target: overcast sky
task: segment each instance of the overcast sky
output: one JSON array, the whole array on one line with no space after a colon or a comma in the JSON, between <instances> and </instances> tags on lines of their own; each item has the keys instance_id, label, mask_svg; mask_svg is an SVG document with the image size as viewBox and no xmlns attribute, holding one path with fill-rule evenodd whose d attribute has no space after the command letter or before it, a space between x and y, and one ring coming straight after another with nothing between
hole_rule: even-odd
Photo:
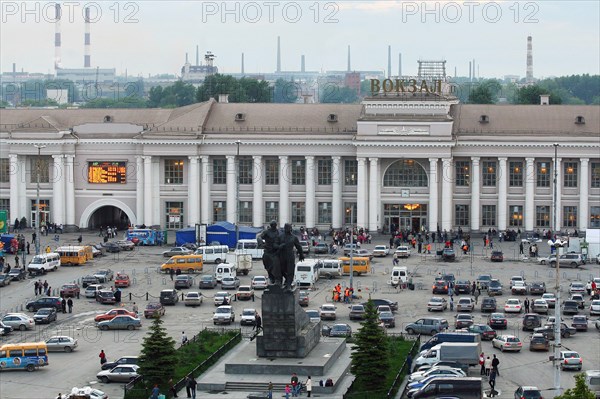
<instances>
[{"instance_id":1,"label":"overcast sky","mask_svg":"<svg viewBox=\"0 0 600 399\"><path fill-rule=\"evenodd\" d=\"M200 47L201 61L206 51L212 51L221 72L239 72L241 53L245 53L245 72L273 72L276 67L276 36L281 36L282 70L299 70L301 54L306 55L306 70L346 70L347 46L351 46L353 70L387 70L387 46L392 45L392 74L398 74L398 53L402 53L403 75L416 75L418 59L447 60L447 73L452 76L456 67L459 76L468 76L469 61L475 58L480 77L524 76L526 68L526 38L533 35L534 77L541 77L600 72L600 1L470 1L356 1L318 2L312 1L270 1L242 2L224 1L140 1L124 2L108 1L63 3L62 32L62 63L64 67L83 67L84 32L83 7L92 3L91 16L92 67L117 68L117 74L142 75L179 72L188 51L191 63L195 63L196 44ZM19 71L53 73L55 23L52 2L26 2L27 11L21 1L2 1L2 20L0 26L0 56L2 72L11 71L14 61Z\"/></svg>"}]
</instances>

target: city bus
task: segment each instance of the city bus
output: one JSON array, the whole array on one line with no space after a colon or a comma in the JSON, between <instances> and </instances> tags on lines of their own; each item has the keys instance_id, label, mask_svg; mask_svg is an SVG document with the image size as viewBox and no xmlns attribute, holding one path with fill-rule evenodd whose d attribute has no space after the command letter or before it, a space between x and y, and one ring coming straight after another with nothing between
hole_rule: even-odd
<instances>
[{"instance_id":1,"label":"city bus","mask_svg":"<svg viewBox=\"0 0 600 399\"><path fill-rule=\"evenodd\" d=\"M44 342L37 342L33 343L27 343L7 344L0 346L0 370L17 369L25 369L30 372L35 370L40 367L47 366L48 364L47 347Z\"/></svg>"},{"instance_id":2,"label":"city bus","mask_svg":"<svg viewBox=\"0 0 600 399\"><path fill-rule=\"evenodd\" d=\"M138 245L148 246L161 245L163 241L163 232L153 229L137 229L129 228L126 234L126 240L131 241L135 244Z\"/></svg>"},{"instance_id":3,"label":"city bus","mask_svg":"<svg viewBox=\"0 0 600 399\"><path fill-rule=\"evenodd\" d=\"M57 248L54 252L60 254L60 261L61 265L83 265L89 260L93 258L91 247L87 246L66 246Z\"/></svg>"}]
</instances>

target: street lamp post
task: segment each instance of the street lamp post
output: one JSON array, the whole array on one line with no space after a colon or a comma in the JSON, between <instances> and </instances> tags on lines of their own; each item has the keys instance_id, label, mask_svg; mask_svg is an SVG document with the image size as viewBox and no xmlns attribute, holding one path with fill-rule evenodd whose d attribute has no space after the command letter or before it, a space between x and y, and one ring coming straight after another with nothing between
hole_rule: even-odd
<instances>
[{"instance_id":1,"label":"street lamp post","mask_svg":"<svg viewBox=\"0 0 600 399\"><path fill-rule=\"evenodd\" d=\"M353 255L354 251L353 230L353 221L354 209L354 205L351 205L349 209L350 213L350 246L350 261L349 265L350 271L350 288L353 289Z\"/></svg>"},{"instance_id":2,"label":"street lamp post","mask_svg":"<svg viewBox=\"0 0 600 399\"><path fill-rule=\"evenodd\" d=\"M39 255L40 251L40 238L41 240L40 233L40 180L41 164L40 166L41 149L47 147L44 145L35 144L34 146L38 149L36 168L37 171L36 176L36 234L35 247L36 255Z\"/></svg>"},{"instance_id":3,"label":"street lamp post","mask_svg":"<svg viewBox=\"0 0 600 399\"><path fill-rule=\"evenodd\" d=\"M555 313L554 334L555 338L554 345L554 356L553 360L554 374L554 383L555 395L560 395L561 387L560 363L561 335L560 282L560 256L559 249L566 245L567 243L560 239L557 234L558 227L557 208L558 165L557 158L558 143L554 143L554 166L553 199L553 214L554 224L553 228L556 238L553 243L552 239L548 241L548 245L554 245L556 259L555 300Z\"/></svg>"},{"instance_id":4,"label":"street lamp post","mask_svg":"<svg viewBox=\"0 0 600 399\"><path fill-rule=\"evenodd\" d=\"M240 147L241 141L237 139L236 143L237 147L236 164L236 199L237 203L236 212L236 225L235 223L236 231L236 248L239 241L239 231L240 215L239 217L240 212L241 202L239 197L240 193L240 158L239 160L240 152Z\"/></svg>"}]
</instances>

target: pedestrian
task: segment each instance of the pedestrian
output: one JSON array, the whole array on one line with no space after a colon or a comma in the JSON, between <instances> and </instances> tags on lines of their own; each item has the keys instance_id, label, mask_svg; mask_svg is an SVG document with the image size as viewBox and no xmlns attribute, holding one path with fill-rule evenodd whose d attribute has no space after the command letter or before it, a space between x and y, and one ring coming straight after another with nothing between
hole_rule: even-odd
<instances>
[{"instance_id":1,"label":"pedestrian","mask_svg":"<svg viewBox=\"0 0 600 399\"><path fill-rule=\"evenodd\" d=\"M311 376L308 376L305 384L307 392L307 397L311 397L312 389L312 381Z\"/></svg>"},{"instance_id":2,"label":"pedestrian","mask_svg":"<svg viewBox=\"0 0 600 399\"><path fill-rule=\"evenodd\" d=\"M500 376L498 368L499 364L499 360L494 353L492 361L492 368L493 370L496 374L496 376Z\"/></svg>"},{"instance_id":3,"label":"pedestrian","mask_svg":"<svg viewBox=\"0 0 600 399\"><path fill-rule=\"evenodd\" d=\"M48 288L49 284L48 284L47 280L44 280L44 282L42 286L43 286L43 292L46 292ZM41 292L40 293L41 295Z\"/></svg>"},{"instance_id":4,"label":"pedestrian","mask_svg":"<svg viewBox=\"0 0 600 399\"><path fill-rule=\"evenodd\" d=\"M82 242L82 235L78 235L80 236L77 238L78 243L81 244Z\"/></svg>"},{"instance_id":5,"label":"pedestrian","mask_svg":"<svg viewBox=\"0 0 600 399\"><path fill-rule=\"evenodd\" d=\"M485 375L485 357L483 351L480 355L479 359L480 371L480 375Z\"/></svg>"},{"instance_id":6,"label":"pedestrian","mask_svg":"<svg viewBox=\"0 0 600 399\"><path fill-rule=\"evenodd\" d=\"M67 302L65 298L63 296L61 303L62 310L63 314L67 312L66 310L67 304Z\"/></svg>"},{"instance_id":7,"label":"pedestrian","mask_svg":"<svg viewBox=\"0 0 600 399\"><path fill-rule=\"evenodd\" d=\"M297 386L299 381L298 377L296 373L293 373L291 377L291 392L293 397L297 396Z\"/></svg>"},{"instance_id":8,"label":"pedestrian","mask_svg":"<svg viewBox=\"0 0 600 399\"><path fill-rule=\"evenodd\" d=\"M273 383L270 381L268 385L268 399L273 399Z\"/></svg>"},{"instance_id":9,"label":"pedestrian","mask_svg":"<svg viewBox=\"0 0 600 399\"><path fill-rule=\"evenodd\" d=\"M286 384L285 389L285 398L288 399L289 399L289 396L291 392L291 388L289 384Z\"/></svg>"},{"instance_id":10,"label":"pedestrian","mask_svg":"<svg viewBox=\"0 0 600 399\"><path fill-rule=\"evenodd\" d=\"M121 302L121 297L122 293L120 289L118 288L117 287L114 293L115 302L116 304L120 304Z\"/></svg>"},{"instance_id":11,"label":"pedestrian","mask_svg":"<svg viewBox=\"0 0 600 399\"><path fill-rule=\"evenodd\" d=\"M496 372L493 370L492 370L489 375L489 384L492 390L492 392L495 392L495 388Z\"/></svg>"},{"instance_id":12,"label":"pedestrian","mask_svg":"<svg viewBox=\"0 0 600 399\"><path fill-rule=\"evenodd\" d=\"M192 379L191 375L188 375L186 378L186 388L187 398L191 398L191 379Z\"/></svg>"},{"instance_id":13,"label":"pedestrian","mask_svg":"<svg viewBox=\"0 0 600 399\"><path fill-rule=\"evenodd\" d=\"M485 365L485 372L487 376L489 376L492 366L492 361L490 357L488 356L487 356L484 363Z\"/></svg>"},{"instance_id":14,"label":"pedestrian","mask_svg":"<svg viewBox=\"0 0 600 399\"><path fill-rule=\"evenodd\" d=\"M585 288L586 288L586 289L588 296L590 296L592 291L592 285L591 281L588 281Z\"/></svg>"},{"instance_id":15,"label":"pedestrian","mask_svg":"<svg viewBox=\"0 0 600 399\"><path fill-rule=\"evenodd\" d=\"M154 388L152 390L151 394L150 399L158 399L160 394L160 390L157 384L155 384Z\"/></svg>"},{"instance_id":16,"label":"pedestrian","mask_svg":"<svg viewBox=\"0 0 600 399\"><path fill-rule=\"evenodd\" d=\"M188 341L188 339L184 331L182 331L181 340L181 344L182 346L186 344Z\"/></svg>"},{"instance_id":17,"label":"pedestrian","mask_svg":"<svg viewBox=\"0 0 600 399\"><path fill-rule=\"evenodd\" d=\"M67 301L68 311L70 313L72 313L73 303L72 299L70 297Z\"/></svg>"},{"instance_id":18,"label":"pedestrian","mask_svg":"<svg viewBox=\"0 0 600 399\"><path fill-rule=\"evenodd\" d=\"M522 255L524 254L524 246L522 242L521 242L519 246L519 252L520 250L519 254Z\"/></svg>"},{"instance_id":19,"label":"pedestrian","mask_svg":"<svg viewBox=\"0 0 600 399\"><path fill-rule=\"evenodd\" d=\"M257 313L256 312L255 318L255 322L253 327L253 331L255 328L257 333L258 334L262 328L262 321L261 316Z\"/></svg>"},{"instance_id":20,"label":"pedestrian","mask_svg":"<svg viewBox=\"0 0 600 399\"><path fill-rule=\"evenodd\" d=\"M407 356L406 361L407 367L409 374L412 370L412 355L409 353Z\"/></svg>"},{"instance_id":21,"label":"pedestrian","mask_svg":"<svg viewBox=\"0 0 600 399\"><path fill-rule=\"evenodd\" d=\"M38 281L35 281L34 286L34 295L36 295L37 297L39 289L39 285Z\"/></svg>"},{"instance_id":22,"label":"pedestrian","mask_svg":"<svg viewBox=\"0 0 600 399\"><path fill-rule=\"evenodd\" d=\"M102 365L107 362L106 355L104 351L102 349L99 355L100 360L100 364Z\"/></svg>"},{"instance_id":23,"label":"pedestrian","mask_svg":"<svg viewBox=\"0 0 600 399\"><path fill-rule=\"evenodd\" d=\"M57 397L54 399L63 399L62 395L60 392Z\"/></svg>"},{"instance_id":24,"label":"pedestrian","mask_svg":"<svg viewBox=\"0 0 600 399\"><path fill-rule=\"evenodd\" d=\"M174 278L175 272L173 268L172 267L169 271L171 281L172 280L173 282Z\"/></svg>"},{"instance_id":25,"label":"pedestrian","mask_svg":"<svg viewBox=\"0 0 600 399\"><path fill-rule=\"evenodd\" d=\"M30 254L30 242L27 242L26 246L26 250L28 255Z\"/></svg>"},{"instance_id":26,"label":"pedestrian","mask_svg":"<svg viewBox=\"0 0 600 399\"><path fill-rule=\"evenodd\" d=\"M48 286L48 287L45 294L47 296L51 296L51 286Z\"/></svg>"},{"instance_id":27,"label":"pedestrian","mask_svg":"<svg viewBox=\"0 0 600 399\"><path fill-rule=\"evenodd\" d=\"M190 374L190 378L189 382L190 386L191 398L194 399L196 398L196 393L197 383L195 379Z\"/></svg>"},{"instance_id":28,"label":"pedestrian","mask_svg":"<svg viewBox=\"0 0 600 399\"><path fill-rule=\"evenodd\" d=\"M137 306L136 302L134 302L132 307L132 311L136 314L137 317L138 314L138 304Z\"/></svg>"},{"instance_id":29,"label":"pedestrian","mask_svg":"<svg viewBox=\"0 0 600 399\"><path fill-rule=\"evenodd\" d=\"M478 304L478 301L479 293L476 289L474 292L475 305L476 304Z\"/></svg>"},{"instance_id":30,"label":"pedestrian","mask_svg":"<svg viewBox=\"0 0 600 399\"><path fill-rule=\"evenodd\" d=\"M172 377L169 381L169 389L171 393L173 398L177 398L178 397L177 392L177 390L174 383Z\"/></svg>"},{"instance_id":31,"label":"pedestrian","mask_svg":"<svg viewBox=\"0 0 600 399\"><path fill-rule=\"evenodd\" d=\"M473 281L471 290L474 294L476 292L477 288L476 282L474 281Z\"/></svg>"},{"instance_id":32,"label":"pedestrian","mask_svg":"<svg viewBox=\"0 0 600 399\"><path fill-rule=\"evenodd\" d=\"M20 259L18 255L15 255L15 267L18 268L19 266L19 259Z\"/></svg>"},{"instance_id":33,"label":"pedestrian","mask_svg":"<svg viewBox=\"0 0 600 399\"><path fill-rule=\"evenodd\" d=\"M454 301L452 296L451 296L449 301L450 305L450 310L453 311L454 309Z\"/></svg>"},{"instance_id":34,"label":"pedestrian","mask_svg":"<svg viewBox=\"0 0 600 399\"><path fill-rule=\"evenodd\" d=\"M530 302L527 297L524 302L524 305L526 313L529 313L529 308Z\"/></svg>"}]
</instances>

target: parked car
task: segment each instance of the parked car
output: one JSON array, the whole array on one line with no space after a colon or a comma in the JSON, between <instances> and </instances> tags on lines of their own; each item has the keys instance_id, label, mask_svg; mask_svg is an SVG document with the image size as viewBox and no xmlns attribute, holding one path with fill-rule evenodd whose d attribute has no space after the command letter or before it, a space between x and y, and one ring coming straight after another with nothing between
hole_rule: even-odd
<instances>
[{"instance_id":1,"label":"parked car","mask_svg":"<svg viewBox=\"0 0 600 399\"><path fill-rule=\"evenodd\" d=\"M329 337L351 337L352 335L352 328L347 324L343 324L339 323L341 324L334 324L331 328L328 334Z\"/></svg>"},{"instance_id":2,"label":"parked car","mask_svg":"<svg viewBox=\"0 0 600 399\"><path fill-rule=\"evenodd\" d=\"M165 312L165 308L161 303L157 302L149 302L144 310L144 317L147 318L152 318L164 316Z\"/></svg>"},{"instance_id":3,"label":"parked car","mask_svg":"<svg viewBox=\"0 0 600 399\"><path fill-rule=\"evenodd\" d=\"M227 289L238 289L240 285L240 281L238 277L223 277L221 281L221 288L222 290Z\"/></svg>"},{"instance_id":4,"label":"parked car","mask_svg":"<svg viewBox=\"0 0 600 399\"><path fill-rule=\"evenodd\" d=\"M451 262L455 261L456 255L456 254L453 248L444 248L442 252L442 260L445 261Z\"/></svg>"},{"instance_id":5,"label":"parked car","mask_svg":"<svg viewBox=\"0 0 600 399\"><path fill-rule=\"evenodd\" d=\"M101 366L102 370L110 370L114 368L115 367L122 365L138 365L139 360L139 356L124 356L114 361L105 363Z\"/></svg>"},{"instance_id":6,"label":"parked car","mask_svg":"<svg viewBox=\"0 0 600 399\"><path fill-rule=\"evenodd\" d=\"M436 280L438 281L435 281L432 287L432 293L435 294L448 294L448 285L445 281L441 280Z\"/></svg>"},{"instance_id":7,"label":"parked car","mask_svg":"<svg viewBox=\"0 0 600 399\"><path fill-rule=\"evenodd\" d=\"M574 315L572 321L572 327L576 329L578 331L587 331L588 329L588 321L587 316L579 315Z\"/></svg>"},{"instance_id":8,"label":"parked car","mask_svg":"<svg viewBox=\"0 0 600 399\"><path fill-rule=\"evenodd\" d=\"M467 328L474 324L474 320L472 315L470 314L458 314L456 315L455 324L455 328L458 329Z\"/></svg>"},{"instance_id":9,"label":"parked car","mask_svg":"<svg viewBox=\"0 0 600 399\"><path fill-rule=\"evenodd\" d=\"M6 286L10 284L12 280L13 279L9 277L8 274L0 274L0 287L2 287Z\"/></svg>"},{"instance_id":10,"label":"parked car","mask_svg":"<svg viewBox=\"0 0 600 399\"><path fill-rule=\"evenodd\" d=\"M65 352L69 353L76 349L78 345L78 340L68 336L53 336L45 340L48 352Z\"/></svg>"},{"instance_id":11,"label":"parked car","mask_svg":"<svg viewBox=\"0 0 600 399\"><path fill-rule=\"evenodd\" d=\"M110 269L102 269L97 271L96 271L93 276L97 278L99 283L108 283L108 282L113 280L114 278L114 272Z\"/></svg>"},{"instance_id":12,"label":"parked car","mask_svg":"<svg viewBox=\"0 0 600 399\"><path fill-rule=\"evenodd\" d=\"M315 254L328 254L329 252L329 248L328 244L324 243L317 243L313 248Z\"/></svg>"},{"instance_id":13,"label":"parked car","mask_svg":"<svg viewBox=\"0 0 600 399\"><path fill-rule=\"evenodd\" d=\"M531 309L532 307L532 312L539 313L547 314L549 308L547 303L546 300L542 299L536 299L532 302Z\"/></svg>"},{"instance_id":14,"label":"parked car","mask_svg":"<svg viewBox=\"0 0 600 399\"><path fill-rule=\"evenodd\" d=\"M486 297L482 299L481 304L481 312L494 312L497 310L497 306L496 299L491 297Z\"/></svg>"},{"instance_id":15,"label":"parked car","mask_svg":"<svg viewBox=\"0 0 600 399\"><path fill-rule=\"evenodd\" d=\"M390 328L394 328L396 323L396 322L395 318L392 312L388 312L386 311L384 312L380 312L379 315L379 320L384 326L385 327Z\"/></svg>"},{"instance_id":16,"label":"parked car","mask_svg":"<svg viewBox=\"0 0 600 399\"><path fill-rule=\"evenodd\" d=\"M585 262L583 255L578 253L568 253L560 256L560 268L567 267L571 267L576 268L586 263ZM555 258L555 260L550 262L550 267L556 267L557 263Z\"/></svg>"},{"instance_id":17,"label":"parked car","mask_svg":"<svg viewBox=\"0 0 600 399\"><path fill-rule=\"evenodd\" d=\"M457 306L456 305L457 312L461 312L465 311L472 312L474 308L474 301L469 297L462 297L458 299Z\"/></svg>"},{"instance_id":18,"label":"parked car","mask_svg":"<svg viewBox=\"0 0 600 399\"><path fill-rule=\"evenodd\" d=\"M122 273L117 273L114 285L118 288L125 288L129 287L131 283L129 275Z\"/></svg>"},{"instance_id":19,"label":"parked car","mask_svg":"<svg viewBox=\"0 0 600 399\"><path fill-rule=\"evenodd\" d=\"M495 250L497 251L492 251L490 259L493 262L503 262L503 252L501 251Z\"/></svg>"},{"instance_id":20,"label":"parked car","mask_svg":"<svg viewBox=\"0 0 600 399\"><path fill-rule=\"evenodd\" d=\"M242 285L240 286L239 286L235 296L237 300L250 300L250 299L254 300L254 291L250 285ZM308 293L305 292L306 296L307 297L308 297ZM308 304L308 298L305 303ZM302 294L299 296L302 297Z\"/></svg>"},{"instance_id":21,"label":"parked car","mask_svg":"<svg viewBox=\"0 0 600 399\"><path fill-rule=\"evenodd\" d=\"M161 290L160 294L159 301L162 305L171 305L175 306L179 301L179 293L174 289L163 289L165 290Z\"/></svg>"},{"instance_id":22,"label":"parked car","mask_svg":"<svg viewBox=\"0 0 600 399\"><path fill-rule=\"evenodd\" d=\"M434 335L440 332L448 329L449 325L446 319L442 318L427 317L427 318L418 319L416 322L410 323L405 327L405 331L410 334L427 334Z\"/></svg>"},{"instance_id":23,"label":"parked car","mask_svg":"<svg viewBox=\"0 0 600 399\"><path fill-rule=\"evenodd\" d=\"M522 343L519 338L513 335L500 335L492 340L492 346L501 350L502 352L507 351L515 351L520 352L522 348Z\"/></svg>"},{"instance_id":24,"label":"parked car","mask_svg":"<svg viewBox=\"0 0 600 399\"><path fill-rule=\"evenodd\" d=\"M540 333L547 337L550 341L555 339L554 327L554 323L547 323L545 326L537 328L533 331L536 333ZM577 330L571 326L567 326L565 323L561 323L561 338L568 338L571 336L576 334Z\"/></svg>"},{"instance_id":25,"label":"parked car","mask_svg":"<svg viewBox=\"0 0 600 399\"><path fill-rule=\"evenodd\" d=\"M483 274L485 275L480 275L477 280L477 282L479 282L481 288L483 289L487 289L489 283L492 279L492 276L489 274Z\"/></svg>"},{"instance_id":26,"label":"parked car","mask_svg":"<svg viewBox=\"0 0 600 399\"><path fill-rule=\"evenodd\" d=\"M488 324L491 328L496 329L507 329L507 324L508 324L506 316L502 313L493 313L488 316Z\"/></svg>"},{"instance_id":27,"label":"parked car","mask_svg":"<svg viewBox=\"0 0 600 399\"><path fill-rule=\"evenodd\" d=\"M471 294L471 289L472 285L470 281L468 280L459 280L455 282L454 290L455 294L460 295L460 294L464 294L468 295Z\"/></svg>"},{"instance_id":28,"label":"parked car","mask_svg":"<svg viewBox=\"0 0 600 399\"><path fill-rule=\"evenodd\" d=\"M519 386L515 392L514 394L514 398L517 399L542 399L542 395L540 390L537 387L533 386Z\"/></svg>"},{"instance_id":29,"label":"parked car","mask_svg":"<svg viewBox=\"0 0 600 399\"><path fill-rule=\"evenodd\" d=\"M215 311L213 315L213 321L214 325L221 324L232 324L235 320L235 315L232 306L228 305L220 305Z\"/></svg>"},{"instance_id":30,"label":"parked car","mask_svg":"<svg viewBox=\"0 0 600 399\"><path fill-rule=\"evenodd\" d=\"M584 309L585 307L585 301L583 295L584 294L572 294L569 300L575 301L578 303L578 307L581 309Z\"/></svg>"},{"instance_id":31,"label":"parked car","mask_svg":"<svg viewBox=\"0 0 600 399\"><path fill-rule=\"evenodd\" d=\"M268 281L267 277L263 276L254 276L252 279L251 284L252 288L256 289L257 290L263 290L267 288L268 286Z\"/></svg>"},{"instance_id":32,"label":"parked car","mask_svg":"<svg viewBox=\"0 0 600 399\"><path fill-rule=\"evenodd\" d=\"M194 307L199 306L202 304L203 299L202 295L198 292L192 291L185 293L183 301L185 307L186 306L190 306Z\"/></svg>"},{"instance_id":33,"label":"parked car","mask_svg":"<svg viewBox=\"0 0 600 399\"><path fill-rule=\"evenodd\" d=\"M84 292L84 296L87 298L96 298L97 293L102 290L106 289L105 285L99 284L92 284L87 286Z\"/></svg>"},{"instance_id":34,"label":"parked car","mask_svg":"<svg viewBox=\"0 0 600 399\"><path fill-rule=\"evenodd\" d=\"M177 255L189 255L193 253L193 251L185 247L174 247L162 253L164 257L171 257Z\"/></svg>"},{"instance_id":35,"label":"parked car","mask_svg":"<svg viewBox=\"0 0 600 399\"><path fill-rule=\"evenodd\" d=\"M320 306L320 316L321 320L336 320L336 306L331 304L324 304Z\"/></svg>"},{"instance_id":36,"label":"parked car","mask_svg":"<svg viewBox=\"0 0 600 399\"><path fill-rule=\"evenodd\" d=\"M397 311L398 309L398 304L397 300L396 302L386 299L371 299L371 301L376 308L380 306L385 305L389 306L392 311ZM366 306L367 302L363 302L362 305Z\"/></svg>"},{"instance_id":37,"label":"parked car","mask_svg":"<svg viewBox=\"0 0 600 399\"><path fill-rule=\"evenodd\" d=\"M8 274L8 277L13 281L18 281L25 280L27 277L27 273L26 273L24 268L21 268L13 267Z\"/></svg>"},{"instance_id":38,"label":"parked car","mask_svg":"<svg viewBox=\"0 0 600 399\"><path fill-rule=\"evenodd\" d=\"M577 371L581 371L583 362L581 357L578 352L572 351L560 351L560 362L561 370L570 369L576 369Z\"/></svg>"},{"instance_id":39,"label":"parked car","mask_svg":"<svg viewBox=\"0 0 600 399\"><path fill-rule=\"evenodd\" d=\"M104 383L117 382L129 382L135 379L139 376L138 372L139 366L135 365L121 365L109 370L103 370L97 374L97 379Z\"/></svg>"},{"instance_id":40,"label":"parked car","mask_svg":"<svg viewBox=\"0 0 600 399\"><path fill-rule=\"evenodd\" d=\"M137 328L141 328L141 320L128 315L119 315L110 320L100 321L102 322L97 323L97 327L102 330L117 329L122 329L133 330Z\"/></svg>"},{"instance_id":41,"label":"parked car","mask_svg":"<svg viewBox=\"0 0 600 399\"><path fill-rule=\"evenodd\" d=\"M505 302L504 311L506 313L521 313L522 311L522 305L520 300L515 298L510 298Z\"/></svg>"},{"instance_id":42,"label":"parked car","mask_svg":"<svg viewBox=\"0 0 600 399\"><path fill-rule=\"evenodd\" d=\"M579 294L584 294L585 292L585 284L581 282L571 282L569 288L569 293L572 294L578 293Z\"/></svg>"},{"instance_id":43,"label":"parked car","mask_svg":"<svg viewBox=\"0 0 600 399\"><path fill-rule=\"evenodd\" d=\"M550 255L546 257L537 257L537 262L542 265L544 265L548 264L548 265L557 263L556 262L556 255Z\"/></svg>"},{"instance_id":44,"label":"parked car","mask_svg":"<svg viewBox=\"0 0 600 399\"><path fill-rule=\"evenodd\" d=\"M470 326L467 328L468 332L473 333L480 334L481 339L484 340L491 340L496 337L497 334L495 330L490 327L489 325L483 324L474 324Z\"/></svg>"},{"instance_id":45,"label":"parked car","mask_svg":"<svg viewBox=\"0 0 600 399\"><path fill-rule=\"evenodd\" d=\"M1 320L0 322L0 330L2 333L1 335L7 335L13 332L14 328L11 326L4 324Z\"/></svg>"},{"instance_id":46,"label":"parked car","mask_svg":"<svg viewBox=\"0 0 600 399\"><path fill-rule=\"evenodd\" d=\"M257 313L256 309L252 308L246 308L248 309L243 309L241 316L240 323L242 326L246 325L250 325L254 326L256 323L256 317Z\"/></svg>"},{"instance_id":47,"label":"parked car","mask_svg":"<svg viewBox=\"0 0 600 399\"><path fill-rule=\"evenodd\" d=\"M187 289L191 288L194 284L194 278L190 275L179 275L175 277L174 286L175 289Z\"/></svg>"},{"instance_id":48,"label":"parked car","mask_svg":"<svg viewBox=\"0 0 600 399\"><path fill-rule=\"evenodd\" d=\"M539 315L535 313L529 313L524 315L523 320L522 327L523 331L528 331L526 330L532 331L541 326L542 324L542 317Z\"/></svg>"},{"instance_id":49,"label":"parked car","mask_svg":"<svg viewBox=\"0 0 600 399\"><path fill-rule=\"evenodd\" d=\"M305 311L307 314L311 323L318 323L321 321L319 312L320 311L312 309L314 310L305 310Z\"/></svg>"},{"instance_id":50,"label":"parked car","mask_svg":"<svg viewBox=\"0 0 600 399\"><path fill-rule=\"evenodd\" d=\"M443 311L447 309L448 305L447 301L445 298L439 297L432 297L429 301L427 305L428 312L429 311Z\"/></svg>"},{"instance_id":51,"label":"parked car","mask_svg":"<svg viewBox=\"0 0 600 399\"><path fill-rule=\"evenodd\" d=\"M575 315L579 313L579 305L577 301L571 300L566 300L563 302L562 309L562 313L565 315L572 314L570 315Z\"/></svg>"},{"instance_id":52,"label":"parked car","mask_svg":"<svg viewBox=\"0 0 600 399\"><path fill-rule=\"evenodd\" d=\"M121 252L121 247L117 244L114 242L108 242L104 244L105 252L110 253L117 253Z\"/></svg>"},{"instance_id":53,"label":"parked car","mask_svg":"<svg viewBox=\"0 0 600 399\"><path fill-rule=\"evenodd\" d=\"M589 310L591 315L599 315L600 313L600 300L592 300L590 304Z\"/></svg>"},{"instance_id":54,"label":"parked car","mask_svg":"<svg viewBox=\"0 0 600 399\"><path fill-rule=\"evenodd\" d=\"M350 308L349 319L352 320L364 320L366 313L365 307L363 305L357 304L356 305L352 305Z\"/></svg>"},{"instance_id":55,"label":"parked car","mask_svg":"<svg viewBox=\"0 0 600 399\"><path fill-rule=\"evenodd\" d=\"M62 310L62 302L60 297L44 297L28 302L25 306L26 309L31 312L37 311L42 308L46 308L51 307L57 310Z\"/></svg>"},{"instance_id":56,"label":"parked car","mask_svg":"<svg viewBox=\"0 0 600 399\"><path fill-rule=\"evenodd\" d=\"M2 319L2 323L7 326L9 326L16 330L24 331L28 329L33 329L35 322L32 318L22 313L7 313Z\"/></svg>"},{"instance_id":57,"label":"parked car","mask_svg":"<svg viewBox=\"0 0 600 399\"><path fill-rule=\"evenodd\" d=\"M355 251L353 256L360 257L367 257L371 260L374 258L373 254L370 250L364 249L359 249Z\"/></svg>"},{"instance_id":58,"label":"parked car","mask_svg":"<svg viewBox=\"0 0 600 399\"><path fill-rule=\"evenodd\" d=\"M402 245L397 247L394 253L394 256L397 258L407 258L411 256L411 251L409 247L407 246Z\"/></svg>"},{"instance_id":59,"label":"parked car","mask_svg":"<svg viewBox=\"0 0 600 399\"><path fill-rule=\"evenodd\" d=\"M534 333L531 337L530 341L529 348L530 351L539 350L548 351L550 346L549 340L547 338L544 334L540 333Z\"/></svg>"},{"instance_id":60,"label":"parked car","mask_svg":"<svg viewBox=\"0 0 600 399\"><path fill-rule=\"evenodd\" d=\"M52 322L57 320L57 312L56 308L48 307L50 308L43 308L39 309L35 315L33 317L35 325L36 324L48 324Z\"/></svg>"},{"instance_id":61,"label":"parked car","mask_svg":"<svg viewBox=\"0 0 600 399\"><path fill-rule=\"evenodd\" d=\"M304 254L309 254L310 252L310 243L307 241L299 241L301 247Z\"/></svg>"},{"instance_id":62,"label":"parked car","mask_svg":"<svg viewBox=\"0 0 600 399\"><path fill-rule=\"evenodd\" d=\"M386 245L376 245L373 251L373 256L378 257L384 257L388 256L390 252L390 248Z\"/></svg>"},{"instance_id":63,"label":"parked car","mask_svg":"<svg viewBox=\"0 0 600 399\"><path fill-rule=\"evenodd\" d=\"M503 293L503 287L501 283L498 279L494 279L490 280L487 286L488 295L491 296L502 295Z\"/></svg>"},{"instance_id":64,"label":"parked car","mask_svg":"<svg viewBox=\"0 0 600 399\"><path fill-rule=\"evenodd\" d=\"M133 251L135 247L135 244L132 242L128 240L119 240L115 242L123 251L127 250L128 251Z\"/></svg>"},{"instance_id":65,"label":"parked car","mask_svg":"<svg viewBox=\"0 0 600 399\"><path fill-rule=\"evenodd\" d=\"M115 292L110 290L101 290L96 293L96 301L102 304L114 304L116 303Z\"/></svg>"},{"instance_id":66,"label":"parked car","mask_svg":"<svg viewBox=\"0 0 600 399\"><path fill-rule=\"evenodd\" d=\"M515 281L511 288L511 291L513 295L526 295L528 291L528 288L525 282L519 281Z\"/></svg>"},{"instance_id":67,"label":"parked car","mask_svg":"<svg viewBox=\"0 0 600 399\"><path fill-rule=\"evenodd\" d=\"M73 283L69 283L67 284L63 284L60 289L59 292L61 297L68 298L68 297L79 298L80 294L80 288L77 284Z\"/></svg>"},{"instance_id":68,"label":"parked car","mask_svg":"<svg viewBox=\"0 0 600 399\"><path fill-rule=\"evenodd\" d=\"M128 309L122 308L116 308L108 311L102 314L96 316L94 320L96 322L98 322L106 320L110 320L117 316L122 315L128 315L133 317L137 317L137 315L133 312L126 310Z\"/></svg>"},{"instance_id":69,"label":"parked car","mask_svg":"<svg viewBox=\"0 0 600 399\"><path fill-rule=\"evenodd\" d=\"M232 303L231 302L231 296L228 292L222 291L220 291L214 294L214 304L215 306L219 306Z\"/></svg>"},{"instance_id":70,"label":"parked car","mask_svg":"<svg viewBox=\"0 0 600 399\"><path fill-rule=\"evenodd\" d=\"M205 288L206 289L214 289L217 285L218 283L214 275L208 274L206 275L202 275L200 278L199 284L199 288L201 289Z\"/></svg>"},{"instance_id":71,"label":"parked car","mask_svg":"<svg viewBox=\"0 0 600 399\"><path fill-rule=\"evenodd\" d=\"M541 298L542 299L544 299L548 305L549 308L555 308L556 300L555 294L553 293L544 293Z\"/></svg>"},{"instance_id":72,"label":"parked car","mask_svg":"<svg viewBox=\"0 0 600 399\"><path fill-rule=\"evenodd\" d=\"M545 282L533 282L529 284L529 294L534 295L542 295L546 293L546 286Z\"/></svg>"},{"instance_id":73,"label":"parked car","mask_svg":"<svg viewBox=\"0 0 600 399\"><path fill-rule=\"evenodd\" d=\"M91 275L87 275L83 277L82 276L81 283L82 281L82 286L83 288L87 288L89 285L98 284L100 283L99 279L95 276Z\"/></svg>"}]
</instances>

